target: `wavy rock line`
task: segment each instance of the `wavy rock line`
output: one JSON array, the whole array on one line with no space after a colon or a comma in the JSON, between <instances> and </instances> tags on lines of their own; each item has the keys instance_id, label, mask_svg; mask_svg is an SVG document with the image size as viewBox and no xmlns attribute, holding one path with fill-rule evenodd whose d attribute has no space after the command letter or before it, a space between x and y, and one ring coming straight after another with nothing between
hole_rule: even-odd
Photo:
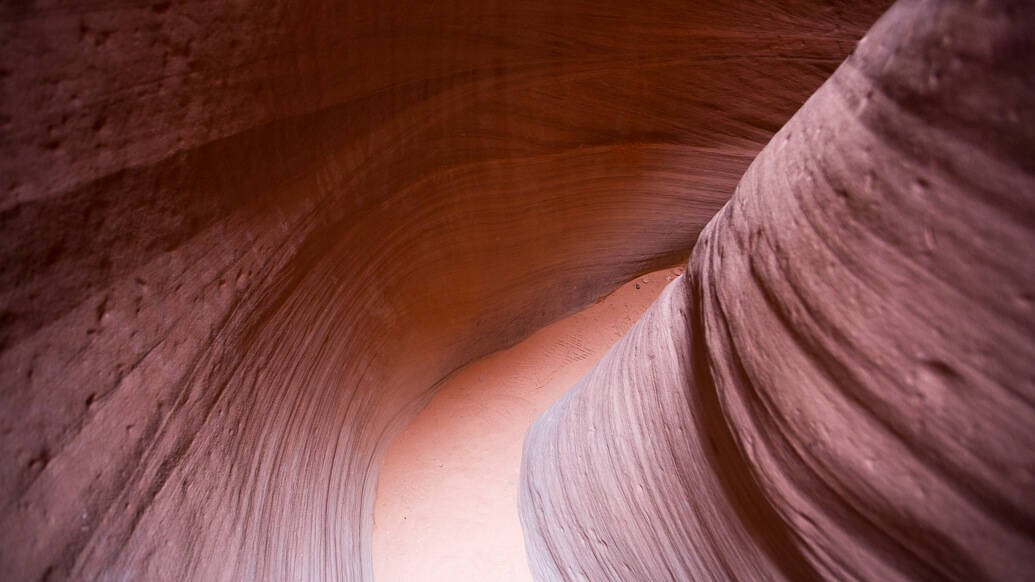
<instances>
[{"instance_id":1,"label":"wavy rock line","mask_svg":"<svg viewBox=\"0 0 1035 582\"><path fill-rule=\"evenodd\" d=\"M530 564L542 580L863 579L1023 580L1035 573L1035 367L1035 272L1029 264L1035 237L1035 78L1032 68L1035 15L1024 3L901 1L880 19L836 73L771 140L743 177L734 196L701 233L683 278L671 284L643 318L584 379L537 420L526 436L520 502Z\"/></svg>"}]
</instances>

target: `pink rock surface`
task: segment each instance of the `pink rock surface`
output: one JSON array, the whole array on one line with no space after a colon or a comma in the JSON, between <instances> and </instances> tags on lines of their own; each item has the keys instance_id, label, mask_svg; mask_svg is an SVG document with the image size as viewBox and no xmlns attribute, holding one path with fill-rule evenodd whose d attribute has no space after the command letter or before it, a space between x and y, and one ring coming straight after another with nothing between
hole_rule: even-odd
<instances>
[{"instance_id":1,"label":"pink rock surface","mask_svg":"<svg viewBox=\"0 0 1035 582\"><path fill-rule=\"evenodd\" d=\"M686 256L700 229L727 198L756 153L847 54L885 3L737 2L338 2L159 2L40 0L0 4L0 458L0 571L5 579L318 580L370 578L370 516L378 466L386 445L451 371L591 302L633 275Z\"/></svg>"},{"instance_id":2,"label":"pink rock surface","mask_svg":"<svg viewBox=\"0 0 1035 582\"><path fill-rule=\"evenodd\" d=\"M374 576L380 582L453 582L459 580L491 580L497 582L520 582L531 580L516 501L523 437L532 421L580 378L624 335L668 283L682 272L682 268L659 271L634 279L583 311L545 327L513 347L485 357L452 375L417 417L395 437L386 452L380 472L374 510L373 543Z\"/></svg>"},{"instance_id":3,"label":"pink rock surface","mask_svg":"<svg viewBox=\"0 0 1035 582\"><path fill-rule=\"evenodd\" d=\"M379 582L453 582L465 580L486 580L496 582L528 582L531 578L516 501L524 435L533 420L582 377L637 320L667 283L682 273L682 268L670 268L633 279L585 310L543 328L516 345L476 361L449 378L424 409L391 441L380 470L374 509L373 540L374 577Z\"/></svg>"},{"instance_id":4,"label":"pink rock surface","mask_svg":"<svg viewBox=\"0 0 1035 582\"><path fill-rule=\"evenodd\" d=\"M734 196L701 233L683 278L671 284L646 314L597 366L535 423L526 437L521 486L522 519L533 572L541 580L866 579L1028 580L1035 574L1035 275L1030 256L1035 246L1035 12L1025 3L902 1L882 17L841 67L768 144L741 180Z\"/></svg>"}]
</instances>

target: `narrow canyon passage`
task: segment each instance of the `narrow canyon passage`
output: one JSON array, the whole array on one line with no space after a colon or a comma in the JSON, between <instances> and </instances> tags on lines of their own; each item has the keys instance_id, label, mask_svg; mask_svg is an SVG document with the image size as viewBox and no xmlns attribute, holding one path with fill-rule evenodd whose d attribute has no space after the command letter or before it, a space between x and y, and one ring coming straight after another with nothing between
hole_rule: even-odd
<instances>
[{"instance_id":1,"label":"narrow canyon passage","mask_svg":"<svg viewBox=\"0 0 1035 582\"><path fill-rule=\"evenodd\" d=\"M0 582L83 580L368 582L372 580L705 581L1035 581L1035 70L1035 12L1032 0L593 0L412 2L391 0L237 1L28 0L0 3L0 475Z\"/></svg>"},{"instance_id":2,"label":"narrow canyon passage","mask_svg":"<svg viewBox=\"0 0 1035 582\"><path fill-rule=\"evenodd\" d=\"M472 363L451 377L426 407L390 444L381 470L375 504L373 534L374 573L376 582L489 580L505 582L533 580L528 568L516 500L523 439L527 428L536 417L581 378L633 324L667 284L683 271L675 266L635 278L590 307L542 329L517 345Z\"/></svg>"}]
</instances>

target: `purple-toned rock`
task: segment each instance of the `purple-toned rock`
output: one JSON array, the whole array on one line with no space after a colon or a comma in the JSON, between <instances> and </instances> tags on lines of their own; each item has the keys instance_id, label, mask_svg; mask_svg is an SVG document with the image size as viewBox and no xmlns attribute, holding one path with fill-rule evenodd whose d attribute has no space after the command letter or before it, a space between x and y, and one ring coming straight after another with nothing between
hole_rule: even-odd
<instances>
[{"instance_id":1,"label":"purple-toned rock","mask_svg":"<svg viewBox=\"0 0 1035 582\"><path fill-rule=\"evenodd\" d=\"M541 580L725 580L729 579L1026 580L1035 573L1035 285L1035 49L1035 12L1028 3L902 1L883 16L833 76L772 139L741 180L735 195L700 234L684 277L672 283L639 322L581 382L537 420L526 437L520 503L531 566Z\"/></svg>"},{"instance_id":2,"label":"purple-toned rock","mask_svg":"<svg viewBox=\"0 0 1035 582\"><path fill-rule=\"evenodd\" d=\"M0 578L7 580L357 580L370 577L369 536L378 466L388 442L453 370L584 306L638 273L683 261L702 227L728 198L754 156L846 55L885 3L715 0L483 2L215 0L13 0L0 3L0 459Z\"/></svg>"}]
</instances>

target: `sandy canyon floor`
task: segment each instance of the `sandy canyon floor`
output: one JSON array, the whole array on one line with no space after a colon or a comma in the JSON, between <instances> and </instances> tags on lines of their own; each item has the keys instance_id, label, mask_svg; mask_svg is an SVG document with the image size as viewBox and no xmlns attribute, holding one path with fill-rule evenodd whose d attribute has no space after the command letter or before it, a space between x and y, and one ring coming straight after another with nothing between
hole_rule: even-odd
<instances>
[{"instance_id":1,"label":"sandy canyon floor","mask_svg":"<svg viewBox=\"0 0 1035 582\"><path fill-rule=\"evenodd\" d=\"M516 499L523 437L532 421L585 374L632 325L666 285L682 272L682 267L666 269L636 278L589 308L546 327L519 344L473 363L454 375L423 410L391 443L381 470L374 510L373 549L375 579L379 582L446 581L530 581Z\"/></svg>"}]
</instances>

